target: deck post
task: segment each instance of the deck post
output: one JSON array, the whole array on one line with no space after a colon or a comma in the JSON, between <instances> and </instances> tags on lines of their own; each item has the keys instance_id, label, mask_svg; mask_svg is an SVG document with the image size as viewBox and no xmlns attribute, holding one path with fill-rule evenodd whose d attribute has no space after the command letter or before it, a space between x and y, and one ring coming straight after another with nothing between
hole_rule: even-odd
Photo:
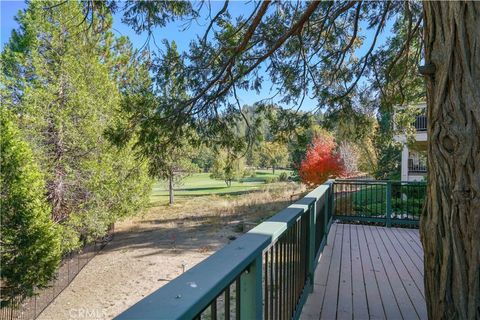
<instances>
[{"instance_id":1,"label":"deck post","mask_svg":"<svg viewBox=\"0 0 480 320\"><path fill-rule=\"evenodd\" d=\"M240 278L240 319L244 320L257 319L262 319L262 306L263 302L262 291L262 254L254 260Z\"/></svg>"},{"instance_id":2,"label":"deck post","mask_svg":"<svg viewBox=\"0 0 480 320\"><path fill-rule=\"evenodd\" d=\"M308 275L310 279L310 289L309 287L310 292L313 292L314 279L315 267L315 262L314 262L316 254L315 255L316 225L316 211L317 201L313 201L309 206L308 212L309 216L309 230L308 253L308 265L307 263L308 271ZM319 220L318 223L322 223Z\"/></svg>"},{"instance_id":3,"label":"deck post","mask_svg":"<svg viewBox=\"0 0 480 320\"><path fill-rule=\"evenodd\" d=\"M325 194L326 199L325 200L325 215L324 213L325 219L325 223L324 234L328 235L329 231L329 221L330 219L333 215L333 191L334 181L330 180L326 182L329 186ZM326 237L325 242L325 246L327 243L328 236L327 235Z\"/></svg>"},{"instance_id":4,"label":"deck post","mask_svg":"<svg viewBox=\"0 0 480 320\"><path fill-rule=\"evenodd\" d=\"M389 180L386 184L386 227L391 227L391 223L392 205L392 185L390 181Z\"/></svg>"},{"instance_id":5,"label":"deck post","mask_svg":"<svg viewBox=\"0 0 480 320\"><path fill-rule=\"evenodd\" d=\"M325 198L326 196L325 203L325 228L322 230L326 230L324 231L325 237L325 245L327 245L328 234L330 231L330 229L328 229L328 223L330 220L330 218L333 214L333 200L332 202L333 196L332 197L333 191L333 183L330 183L328 187L327 192L325 192Z\"/></svg>"},{"instance_id":6,"label":"deck post","mask_svg":"<svg viewBox=\"0 0 480 320\"><path fill-rule=\"evenodd\" d=\"M324 226L323 229L324 231L322 237L326 238L325 239L324 244L325 247L327 245L328 233L328 229L327 231L328 226L328 222L329 220L328 216L329 208L329 195L330 187L326 192L324 197L323 208L323 222ZM320 249L323 250L323 247Z\"/></svg>"}]
</instances>

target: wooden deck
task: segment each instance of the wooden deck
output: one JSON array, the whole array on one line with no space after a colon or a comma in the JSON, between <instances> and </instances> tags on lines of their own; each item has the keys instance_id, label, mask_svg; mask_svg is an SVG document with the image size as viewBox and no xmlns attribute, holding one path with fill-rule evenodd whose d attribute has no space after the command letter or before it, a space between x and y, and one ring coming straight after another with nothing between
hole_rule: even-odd
<instances>
[{"instance_id":1,"label":"wooden deck","mask_svg":"<svg viewBox=\"0 0 480 320\"><path fill-rule=\"evenodd\" d=\"M308 298L302 312L301 319L427 319L427 313L424 295L423 272L423 253L418 231L414 229L392 228L345 224L333 224L329 234L328 242L318 263L315 275L314 291Z\"/></svg>"}]
</instances>

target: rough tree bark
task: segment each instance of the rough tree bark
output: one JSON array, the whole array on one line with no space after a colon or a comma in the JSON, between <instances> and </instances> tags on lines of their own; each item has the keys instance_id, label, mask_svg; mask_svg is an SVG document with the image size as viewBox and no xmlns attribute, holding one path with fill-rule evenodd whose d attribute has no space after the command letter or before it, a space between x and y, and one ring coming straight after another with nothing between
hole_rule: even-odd
<instances>
[{"instance_id":1,"label":"rough tree bark","mask_svg":"<svg viewBox=\"0 0 480 320\"><path fill-rule=\"evenodd\" d=\"M455 2L424 2L425 34L425 60L426 66L423 70L426 76L428 115L428 162L429 168L427 205L421 224L421 236L425 254L425 286L428 314L430 319L480 319L480 2Z\"/></svg>"}]
</instances>

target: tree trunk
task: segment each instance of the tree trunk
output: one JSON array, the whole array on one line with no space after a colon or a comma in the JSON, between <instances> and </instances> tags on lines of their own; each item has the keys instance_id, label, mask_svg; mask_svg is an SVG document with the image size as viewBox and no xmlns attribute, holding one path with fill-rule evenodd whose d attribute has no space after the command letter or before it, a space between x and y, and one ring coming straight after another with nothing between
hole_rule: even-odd
<instances>
[{"instance_id":1,"label":"tree trunk","mask_svg":"<svg viewBox=\"0 0 480 320\"><path fill-rule=\"evenodd\" d=\"M275 165L272 166L273 175L275 175Z\"/></svg>"},{"instance_id":2,"label":"tree trunk","mask_svg":"<svg viewBox=\"0 0 480 320\"><path fill-rule=\"evenodd\" d=\"M428 116L428 186L426 209L421 222L421 237L424 249L425 286L428 314L430 319L480 319L480 2L424 2L425 42L425 52Z\"/></svg>"},{"instance_id":3,"label":"tree trunk","mask_svg":"<svg viewBox=\"0 0 480 320\"><path fill-rule=\"evenodd\" d=\"M58 114L65 106L67 102L66 89L67 86L64 75L61 75L58 96L58 106L51 102L48 107L48 124L44 133L44 140L47 146L48 156L53 162L53 170L46 180L47 197L52 207L52 221L59 222L65 220L69 213L65 203L65 197L67 185L66 183L66 173L64 163L64 157L66 150L62 121L57 120Z\"/></svg>"},{"instance_id":4,"label":"tree trunk","mask_svg":"<svg viewBox=\"0 0 480 320\"><path fill-rule=\"evenodd\" d=\"M170 174L169 177L169 204L172 205L174 204L174 189L173 178L173 174Z\"/></svg>"}]
</instances>

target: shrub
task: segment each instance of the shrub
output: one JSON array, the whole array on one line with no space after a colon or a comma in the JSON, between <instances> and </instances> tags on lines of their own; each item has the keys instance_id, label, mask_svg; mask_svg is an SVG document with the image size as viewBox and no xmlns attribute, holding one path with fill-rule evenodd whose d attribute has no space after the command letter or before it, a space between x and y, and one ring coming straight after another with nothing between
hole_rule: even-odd
<instances>
[{"instance_id":1,"label":"shrub","mask_svg":"<svg viewBox=\"0 0 480 320\"><path fill-rule=\"evenodd\" d=\"M278 178L273 176L269 176L265 178L265 183L268 184L274 183L278 181Z\"/></svg>"},{"instance_id":2,"label":"shrub","mask_svg":"<svg viewBox=\"0 0 480 320\"><path fill-rule=\"evenodd\" d=\"M289 180L289 177L287 173L286 172L282 172L278 177L278 181L283 182L285 182Z\"/></svg>"},{"instance_id":3,"label":"shrub","mask_svg":"<svg viewBox=\"0 0 480 320\"><path fill-rule=\"evenodd\" d=\"M35 287L45 287L53 277L60 261L60 242L58 229L50 218L51 210L44 195L45 191L44 178L33 158L32 151L26 142L22 140L19 131L13 123L3 112L0 116L1 145L0 160L1 169L0 174L0 202L2 221L1 225L0 240L2 245L1 256L2 266L0 270L1 281L3 286L2 297L24 296L32 296Z\"/></svg>"},{"instance_id":4,"label":"shrub","mask_svg":"<svg viewBox=\"0 0 480 320\"><path fill-rule=\"evenodd\" d=\"M243 172L243 177L255 177L256 175L256 173L254 169L252 168L246 168Z\"/></svg>"}]
</instances>

